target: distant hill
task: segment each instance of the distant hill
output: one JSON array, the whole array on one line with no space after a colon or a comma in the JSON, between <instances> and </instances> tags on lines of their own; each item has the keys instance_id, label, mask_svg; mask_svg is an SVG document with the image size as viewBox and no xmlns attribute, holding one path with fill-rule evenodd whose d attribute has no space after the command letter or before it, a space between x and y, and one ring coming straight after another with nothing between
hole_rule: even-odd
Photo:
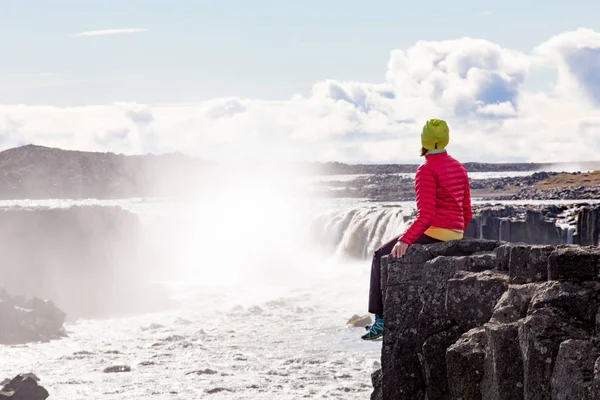
<instances>
[{"instance_id":1,"label":"distant hill","mask_svg":"<svg viewBox=\"0 0 600 400\"><path fill-rule=\"evenodd\" d=\"M183 155L144 155L128 156L111 153L72 151L33 145L28 145L0 152L0 199L43 198L108 198L140 196L152 193L161 182L160 177L175 167L184 168L195 167L199 162Z\"/></svg>"},{"instance_id":2,"label":"distant hill","mask_svg":"<svg viewBox=\"0 0 600 400\"><path fill-rule=\"evenodd\" d=\"M201 191L202 186L222 184L228 180L243 180L247 177L275 170L282 171L288 169L310 175L411 173L416 171L418 164L353 165L334 162L320 163L249 163L245 162L233 163L205 161L178 153L159 155L136 155L130 156L110 153L75 151L32 145L28 145L0 152L0 199L87 198L115 198L175 195ZM576 166L572 163L556 164L513 163L506 164L467 163L467 167L470 172L507 171L534 171L551 167L560 169L571 170ZM578 163L581 169L600 169L600 162Z\"/></svg>"}]
</instances>

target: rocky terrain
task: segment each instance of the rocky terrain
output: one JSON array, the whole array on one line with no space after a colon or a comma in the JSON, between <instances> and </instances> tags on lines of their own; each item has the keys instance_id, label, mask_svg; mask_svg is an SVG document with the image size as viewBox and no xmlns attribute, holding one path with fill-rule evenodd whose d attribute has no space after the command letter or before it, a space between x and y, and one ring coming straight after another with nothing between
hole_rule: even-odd
<instances>
[{"instance_id":1,"label":"rocky terrain","mask_svg":"<svg viewBox=\"0 0 600 400\"><path fill-rule=\"evenodd\" d=\"M578 173L536 172L529 176L480 179L471 179L471 194L474 199L503 200L567 200L596 199L600 198L600 170L590 173ZM360 176L348 181L325 182L315 185L312 189L314 194L319 196L345 198L363 198L375 201L415 201L414 178L389 174L374 174L372 175Z\"/></svg>"},{"instance_id":2,"label":"rocky terrain","mask_svg":"<svg viewBox=\"0 0 600 400\"><path fill-rule=\"evenodd\" d=\"M39 378L35 375L31 373L17 375L17 376L12 379L7 379L0 384L4 387L0 391L0 400L46 400L49 396L48 390L38 384Z\"/></svg>"},{"instance_id":3,"label":"rocky terrain","mask_svg":"<svg viewBox=\"0 0 600 400\"><path fill-rule=\"evenodd\" d=\"M66 335L63 328L63 324L65 320L66 314L58 308L50 301L46 300L42 300L36 297L27 299L21 296L17 296L11 297L6 290L0 288L0 344L7 345L23 344L33 342L45 342L51 340L60 338Z\"/></svg>"},{"instance_id":4,"label":"rocky terrain","mask_svg":"<svg viewBox=\"0 0 600 400\"><path fill-rule=\"evenodd\" d=\"M473 209L474 215L465 233L465 237L527 243L532 244L579 244L588 245L596 243L598 240L600 205L582 204L546 205L494 205L490 204L476 205Z\"/></svg>"},{"instance_id":5,"label":"rocky terrain","mask_svg":"<svg viewBox=\"0 0 600 400\"><path fill-rule=\"evenodd\" d=\"M600 199L600 170L588 173L554 174L546 179L537 181L533 185L520 188L517 193L507 197L507 199L528 199L551 200L596 199Z\"/></svg>"},{"instance_id":6,"label":"rocky terrain","mask_svg":"<svg viewBox=\"0 0 600 400\"><path fill-rule=\"evenodd\" d=\"M392 174L375 174L371 175L359 176L349 181L324 182L313 187L313 194L320 196L346 198L364 198L376 201L413 201L415 197L414 179L410 177L400 176ZM533 189L535 185L552 177L563 174L548 172L536 172L529 176L497 178L471 180L472 197L479 197L487 199L537 199L537 197L527 197L528 190L533 194L538 193L546 193L541 189ZM566 191L572 191L576 188L567 188Z\"/></svg>"},{"instance_id":7,"label":"rocky terrain","mask_svg":"<svg viewBox=\"0 0 600 400\"><path fill-rule=\"evenodd\" d=\"M373 399L454 399L518 400L525 399L600 400L600 247L526 245L490 240L472 239L424 246L411 246L403 259L385 259L382 268L382 285L384 292L384 312L386 327L382 350L382 368L373 374Z\"/></svg>"},{"instance_id":8,"label":"rocky terrain","mask_svg":"<svg viewBox=\"0 0 600 400\"><path fill-rule=\"evenodd\" d=\"M0 152L0 199L81 198L94 198L101 199L158 196L197 196L210 191L212 187L231 181L244 182L249 177L269 176L272 181L272 172L300 174L304 176L337 175L364 175L348 182L339 182L337 190L331 190L331 183L314 185L310 188L313 194L331 197L356 197L387 201L414 200L414 184L411 178L401 178L394 174L415 172L419 164L352 165L333 162L327 163L302 163L298 162L278 163L257 162L253 163L222 163L197 159L180 154L148 155L125 155L110 153L72 151L33 145L27 145ZM540 187L528 192L532 185L550 176L545 172L532 177L493 179L472 182L475 195L493 198L558 197L592 196L599 191L581 191L574 186L566 192L552 192L552 190L566 186L557 181L553 187ZM536 171L547 169L600 169L600 162L584 162L576 165L571 163L541 164L529 163L465 163L469 172ZM276 185L290 184L286 178L281 176ZM592 185L583 183L586 188Z\"/></svg>"},{"instance_id":9,"label":"rocky terrain","mask_svg":"<svg viewBox=\"0 0 600 400\"><path fill-rule=\"evenodd\" d=\"M225 171L227 167L189 157L180 153L157 155L152 154L134 155L66 150L33 145L28 145L0 152L0 199L77 199L88 198L105 199L139 197L187 195L199 192L198 183L210 184L216 181L208 179L204 182L201 176L196 176L198 172L207 173L217 170Z\"/></svg>"}]
</instances>

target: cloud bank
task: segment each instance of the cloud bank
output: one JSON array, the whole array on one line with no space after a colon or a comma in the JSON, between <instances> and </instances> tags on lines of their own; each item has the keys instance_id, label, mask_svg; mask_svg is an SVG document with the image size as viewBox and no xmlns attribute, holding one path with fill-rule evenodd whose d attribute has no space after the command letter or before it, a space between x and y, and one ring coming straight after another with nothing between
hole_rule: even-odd
<instances>
[{"instance_id":1,"label":"cloud bank","mask_svg":"<svg viewBox=\"0 0 600 400\"><path fill-rule=\"evenodd\" d=\"M84 36L96 36L117 35L137 33L150 31L148 29L132 28L123 28L121 29L114 29L100 30L88 31L72 34L71 36L77 37Z\"/></svg>"},{"instance_id":2,"label":"cloud bank","mask_svg":"<svg viewBox=\"0 0 600 400\"><path fill-rule=\"evenodd\" d=\"M354 82L330 80L315 83L309 96L296 95L285 101L265 101L237 98L221 98L194 104L155 105L128 103L79 107L0 105L0 149L30 143L72 149L118 152L128 154L179 151L209 159L270 159L357 162L393 162L418 161L419 132L426 119L434 117L447 119L451 129L450 152L463 161L501 162L524 161L572 161L600 159L600 33L586 28L553 36L527 53L504 48L492 42L470 38L434 42L420 41L409 48L391 51L386 73L381 82ZM525 86L540 68L553 69L557 76L544 90L530 91Z\"/></svg>"}]
</instances>

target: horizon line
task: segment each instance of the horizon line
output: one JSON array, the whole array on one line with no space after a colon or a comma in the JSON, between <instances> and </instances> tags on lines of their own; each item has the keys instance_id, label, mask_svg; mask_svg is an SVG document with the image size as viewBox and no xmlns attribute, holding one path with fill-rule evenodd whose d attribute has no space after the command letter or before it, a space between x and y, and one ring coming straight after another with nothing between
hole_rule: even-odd
<instances>
[{"instance_id":1,"label":"horizon line","mask_svg":"<svg viewBox=\"0 0 600 400\"><path fill-rule=\"evenodd\" d=\"M231 160L225 159L217 159L203 158L199 156L190 155L179 151L156 153L139 153L131 154L119 153L112 151L70 149L29 143L23 145L0 149L0 153L25 147L38 147L68 152L99 153L120 155L128 157L150 156L173 155L181 155L187 157L204 161L215 162L231 162ZM542 162L526 161L509 162L509 161L488 162L474 161L466 161L460 163L464 164L504 165L528 165L526 164L541 165L588 164L600 164L600 159L596 160L576 161L546 161ZM366 161L350 162L345 162L333 160L325 161L314 161L291 160L283 162L291 163L320 164L334 163L352 166L365 165L379 166L386 165L420 165L419 161L408 162L408 160L395 162L370 162ZM264 162L282 162L281 160L265 160Z\"/></svg>"}]
</instances>

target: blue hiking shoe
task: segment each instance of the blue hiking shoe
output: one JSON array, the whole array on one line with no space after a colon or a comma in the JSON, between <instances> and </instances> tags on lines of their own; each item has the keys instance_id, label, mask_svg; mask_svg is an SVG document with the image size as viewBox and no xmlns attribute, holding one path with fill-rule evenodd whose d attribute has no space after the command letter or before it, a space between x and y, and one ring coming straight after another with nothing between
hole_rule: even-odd
<instances>
[{"instance_id":1,"label":"blue hiking shoe","mask_svg":"<svg viewBox=\"0 0 600 400\"><path fill-rule=\"evenodd\" d=\"M383 320L379 315L375 315L375 321L369 328L368 332L362 336L361 335L361 339L366 340L375 340L382 337L383 335L384 324Z\"/></svg>"}]
</instances>

